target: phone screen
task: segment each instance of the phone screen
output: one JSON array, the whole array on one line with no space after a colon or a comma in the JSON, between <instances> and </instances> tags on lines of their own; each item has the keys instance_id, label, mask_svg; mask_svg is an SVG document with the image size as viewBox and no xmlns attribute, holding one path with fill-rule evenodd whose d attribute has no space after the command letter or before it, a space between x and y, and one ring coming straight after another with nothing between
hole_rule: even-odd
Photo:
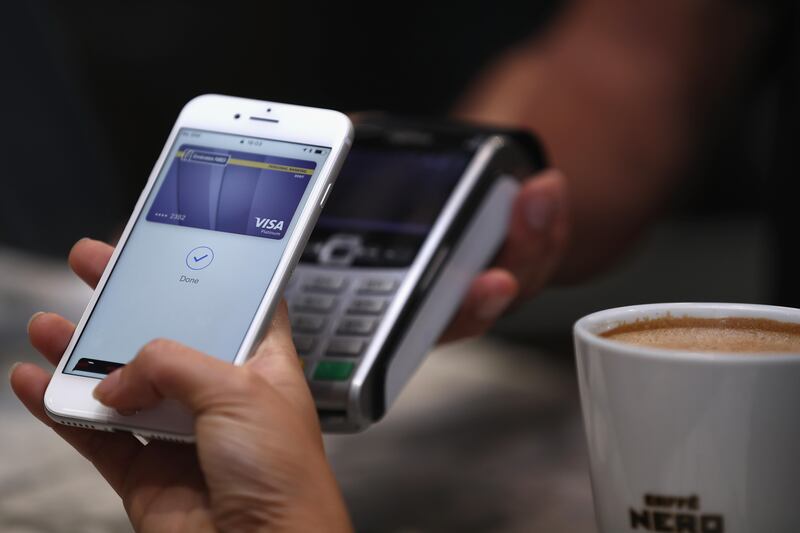
<instances>
[{"instance_id":1,"label":"phone screen","mask_svg":"<svg viewBox=\"0 0 800 533\"><path fill-rule=\"evenodd\" d=\"M222 359L233 362L279 262L298 217L331 148L184 128L180 130L132 231L64 369L65 373L99 378L130 361L147 342L157 338L170 338Z\"/></svg>"},{"instance_id":2,"label":"phone screen","mask_svg":"<svg viewBox=\"0 0 800 533\"><path fill-rule=\"evenodd\" d=\"M396 268L410 265L461 178L475 151L459 147L421 148L395 147L364 142L357 138L316 226L303 257L304 263L318 262L318 252L330 238L342 235L356 236L361 244L352 260L351 266Z\"/></svg>"}]
</instances>

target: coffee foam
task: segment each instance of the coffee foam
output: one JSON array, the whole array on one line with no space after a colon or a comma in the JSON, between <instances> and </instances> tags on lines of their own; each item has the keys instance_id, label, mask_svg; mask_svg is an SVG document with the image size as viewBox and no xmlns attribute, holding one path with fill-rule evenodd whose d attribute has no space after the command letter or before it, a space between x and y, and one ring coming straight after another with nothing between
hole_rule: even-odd
<instances>
[{"instance_id":1,"label":"coffee foam","mask_svg":"<svg viewBox=\"0 0 800 533\"><path fill-rule=\"evenodd\" d=\"M781 322L767 319L730 317L722 318L675 317L668 315L664 317L640 320L622 324L599 335L620 342L650 347L685 351L759 353L800 353L800 324Z\"/></svg>"}]
</instances>

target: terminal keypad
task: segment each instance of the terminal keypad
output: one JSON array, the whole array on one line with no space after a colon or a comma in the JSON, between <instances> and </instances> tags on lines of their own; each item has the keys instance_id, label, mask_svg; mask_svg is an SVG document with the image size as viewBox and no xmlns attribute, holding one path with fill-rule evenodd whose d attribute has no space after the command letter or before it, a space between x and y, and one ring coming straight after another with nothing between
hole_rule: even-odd
<instances>
[{"instance_id":1,"label":"terminal keypad","mask_svg":"<svg viewBox=\"0 0 800 533\"><path fill-rule=\"evenodd\" d=\"M304 367L312 389L323 389L330 392L334 389L345 394L347 386L364 355L405 274L405 269L364 269L333 271L327 269L300 264L296 269L285 293L288 303L295 344L299 355L304 359ZM319 406L321 394L315 390ZM337 394L343 402L347 398Z\"/></svg>"}]
</instances>

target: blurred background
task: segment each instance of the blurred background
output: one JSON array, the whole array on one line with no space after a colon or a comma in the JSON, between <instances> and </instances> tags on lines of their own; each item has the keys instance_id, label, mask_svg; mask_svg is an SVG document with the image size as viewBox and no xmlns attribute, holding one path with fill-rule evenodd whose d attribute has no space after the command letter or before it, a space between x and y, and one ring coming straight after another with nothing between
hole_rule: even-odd
<instances>
[{"instance_id":1,"label":"blurred background","mask_svg":"<svg viewBox=\"0 0 800 533\"><path fill-rule=\"evenodd\" d=\"M423 2L380 4L365 2L60 2L35 0L8 3L0 20L0 50L4 195L0 195L0 364L6 369L16 360L37 360L25 337L25 322L35 310L57 311L77 321L90 292L71 276L64 260L71 245L84 235L111 241L124 224L182 105L195 95L212 92L353 111L382 110L403 114L445 116L463 112L467 98L508 58L531 50L540 59L574 33L619 35L617 22L634 30L617 44L620 56L675 49L688 62L667 80L677 88L691 149L679 150L680 164L667 166L675 184L655 219L613 267L578 285L550 288L503 319L487 338L441 348L432 355L386 419L362 435L329 437L328 451L359 531L594 531L590 490L571 349L570 326L575 319L594 310L632 303L685 300L795 303L792 208L797 186L790 157L797 121L793 6L779 2L678 1L664 14L627 0ZM0 391L0 412L5 425L0 445L0 531L130 531L120 504L87 463L26 415L5 384ZM548 125L564 118L577 137L591 135L600 147L608 139L602 125L581 122L556 90L542 91L527 103L543 116L538 131L568 175L572 158L581 158ZM614 90L617 73L595 56L581 68ZM557 87L559 69L541 71ZM637 126L657 132L666 127L657 121ZM595 9L609 17L588 17Z\"/></svg>"}]
</instances>

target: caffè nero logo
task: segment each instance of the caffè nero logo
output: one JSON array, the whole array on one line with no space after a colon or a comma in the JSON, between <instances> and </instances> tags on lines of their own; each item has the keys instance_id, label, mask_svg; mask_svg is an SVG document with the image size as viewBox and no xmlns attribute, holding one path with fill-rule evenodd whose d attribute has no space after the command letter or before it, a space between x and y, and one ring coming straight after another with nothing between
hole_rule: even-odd
<instances>
[{"instance_id":1,"label":"caff\u00e8 nero logo","mask_svg":"<svg viewBox=\"0 0 800 533\"><path fill-rule=\"evenodd\" d=\"M650 494L644 494L644 505L642 509L629 508L630 525L633 531L669 532L674 533L725 533L723 515L703 513L700 504L700 499L697 495L683 496L673 496Z\"/></svg>"}]
</instances>

